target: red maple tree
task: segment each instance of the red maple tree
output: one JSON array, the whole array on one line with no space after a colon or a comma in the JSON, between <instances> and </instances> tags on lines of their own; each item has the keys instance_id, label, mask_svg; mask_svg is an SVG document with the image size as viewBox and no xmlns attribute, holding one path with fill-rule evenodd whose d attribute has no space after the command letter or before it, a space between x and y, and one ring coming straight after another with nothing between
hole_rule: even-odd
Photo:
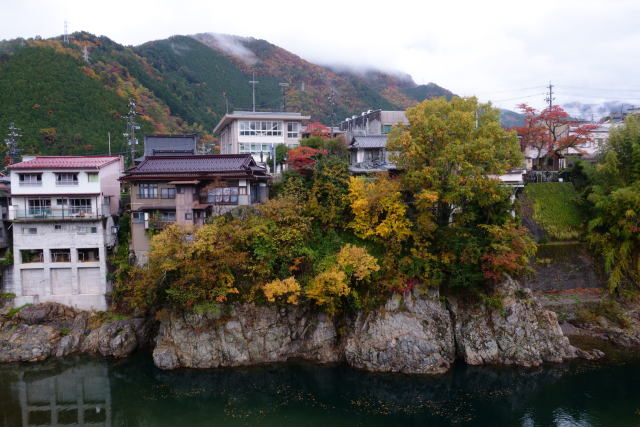
<instances>
[{"instance_id":1,"label":"red maple tree","mask_svg":"<svg viewBox=\"0 0 640 427\"><path fill-rule=\"evenodd\" d=\"M318 156L327 154L327 150L323 149L317 149L304 146L292 148L288 150L288 158L287 162L293 169L302 174L310 174L316 162L316 157Z\"/></svg>"},{"instance_id":2,"label":"red maple tree","mask_svg":"<svg viewBox=\"0 0 640 427\"><path fill-rule=\"evenodd\" d=\"M307 125L306 131L312 136L319 136L328 139L330 136L331 131L329 127L326 126L319 122L314 122Z\"/></svg>"},{"instance_id":3,"label":"red maple tree","mask_svg":"<svg viewBox=\"0 0 640 427\"><path fill-rule=\"evenodd\" d=\"M521 104L517 107L524 113L524 126L514 128L520 137L521 149L525 152L532 149L535 154L532 158L538 162L537 166L541 166L542 159L546 158L555 160L562 156L570 148L579 146L591 141L591 131L596 128L597 124L582 124L575 119L571 118L567 112L559 106L555 105L540 111L525 104Z\"/></svg>"}]
</instances>

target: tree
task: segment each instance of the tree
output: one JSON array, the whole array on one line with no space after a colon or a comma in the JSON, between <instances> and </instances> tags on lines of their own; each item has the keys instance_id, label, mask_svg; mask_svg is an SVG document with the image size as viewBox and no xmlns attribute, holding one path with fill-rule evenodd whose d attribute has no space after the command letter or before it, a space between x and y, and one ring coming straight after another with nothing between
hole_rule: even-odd
<instances>
[{"instance_id":1,"label":"tree","mask_svg":"<svg viewBox=\"0 0 640 427\"><path fill-rule=\"evenodd\" d=\"M591 141L591 130L595 129L598 125L590 124L580 124L559 106L555 105L541 111L522 103L518 108L523 112L525 122L523 126L515 128L521 140L521 149L526 152L530 149L533 153L532 157L538 162L535 166L543 166L543 159L556 159L568 150Z\"/></svg>"},{"instance_id":2,"label":"tree","mask_svg":"<svg viewBox=\"0 0 640 427\"><path fill-rule=\"evenodd\" d=\"M490 274L483 267L483 257L488 255L499 233L487 226L503 227L507 230L512 227L510 193L496 177L521 164L522 158L515 133L501 129L498 110L487 104L479 104L475 98L455 98L449 101L441 98L424 102L407 110L408 125L395 127L389 137L388 149L395 153L395 161L399 168L404 170L401 180L408 211L407 216L413 219L411 257L413 270L427 272L433 283L474 288L486 284ZM495 263L503 273L517 273L526 261L526 253L514 258L514 266L508 262ZM512 250L523 252L529 245L513 245ZM500 243L507 245L511 242L520 242L515 238ZM518 237L519 225L514 225Z\"/></svg>"},{"instance_id":3,"label":"tree","mask_svg":"<svg viewBox=\"0 0 640 427\"><path fill-rule=\"evenodd\" d=\"M610 290L615 292L625 285L637 287L640 282L640 119L629 116L622 127L612 130L603 162L597 166L596 171L592 175L593 184L587 198L591 205L593 216L588 225L587 241L603 257Z\"/></svg>"},{"instance_id":4,"label":"tree","mask_svg":"<svg viewBox=\"0 0 640 427\"><path fill-rule=\"evenodd\" d=\"M306 131L313 137L321 137L327 139L330 137L331 132L330 128L326 126L319 122L314 122L307 125Z\"/></svg>"},{"instance_id":5,"label":"tree","mask_svg":"<svg viewBox=\"0 0 640 427\"><path fill-rule=\"evenodd\" d=\"M288 154L288 163L294 170L303 175L310 175L316 163L317 156L327 154L327 151L323 149L318 149L302 146L289 149Z\"/></svg>"}]
</instances>

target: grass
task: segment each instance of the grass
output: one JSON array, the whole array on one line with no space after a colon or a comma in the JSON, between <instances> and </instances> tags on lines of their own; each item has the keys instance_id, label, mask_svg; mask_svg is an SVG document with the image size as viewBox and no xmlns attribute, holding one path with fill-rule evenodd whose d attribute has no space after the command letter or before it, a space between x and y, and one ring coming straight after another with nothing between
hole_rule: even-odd
<instances>
[{"instance_id":1,"label":"grass","mask_svg":"<svg viewBox=\"0 0 640 427\"><path fill-rule=\"evenodd\" d=\"M579 238L583 230L585 219L584 215L578 203L579 197L571 183L533 183L526 186L524 192L524 196L531 202L533 219L548 233L551 238L558 240L571 240Z\"/></svg>"},{"instance_id":2,"label":"grass","mask_svg":"<svg viewBox=\"0 0 640 427\"><path fill-rule=\"evenodd\" d=\"M21 306L12 308L7 314L6 316L7 318L11 318L14 316L24 308L31 305L31 304L28 303Z\"/></svg>"}]
</instances>

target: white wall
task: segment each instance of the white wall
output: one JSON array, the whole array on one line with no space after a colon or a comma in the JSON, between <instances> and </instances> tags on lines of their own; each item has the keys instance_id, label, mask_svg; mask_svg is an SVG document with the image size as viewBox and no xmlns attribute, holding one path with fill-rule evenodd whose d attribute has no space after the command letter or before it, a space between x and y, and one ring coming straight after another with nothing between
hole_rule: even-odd
<instances>
[{"instance_id":1,"label":"white wall","mask_svg":"<svg viewBox=\"0 0 640 427\"><path fill-rule=\"evenodd\" d=\"M36 170L21 170L19 171L11 170L11 188L12 194L38 195L41 194L78 194L101 193L100 182L88 182L87 172L99 172L96 170L91 171L73 170L48 171ZM78 185L57 185L55 172L62 173L78 173ZM19 174L42 173L42 181L41 185L21 185L19 179Z\"/></svg>"}]
</instances>

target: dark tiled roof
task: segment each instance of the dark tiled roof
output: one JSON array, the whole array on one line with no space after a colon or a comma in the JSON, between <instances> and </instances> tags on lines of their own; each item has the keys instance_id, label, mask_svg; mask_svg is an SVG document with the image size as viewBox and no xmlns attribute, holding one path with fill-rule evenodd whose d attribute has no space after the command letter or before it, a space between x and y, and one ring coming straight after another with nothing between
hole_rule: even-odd
<instances>
[{"instance_id":1,"label":"dark tiled roof","mask_svg":"<svg viewBox=\"0 0 640 427\"><path fill-rule=\"evenodd\" d=\"M176 155L176 152L194 154L196 149L197 136L195 134L177 135L152 134L144 136L144 156L165 155Z\"/></svg>"},{"instance_id":2,"label":"dark tiled roof","mask_svg":"<svg viewBox=\"0 0 640 427\"><path fill-rule=\"evenodd\" d=\"M148 157L137 166L133 168L128 169L125 173L130 176L159 175L165 174L169 175L194 176L213 174L247 173L256 172L265 172L265 168L258 168L250 154L237 154L235 155L209 155L187 156L152 156Z\"/></svg>"},{"instance_id":3,"label":"dark tiled roof","mask_svg":"<svg viewBox=\"0 0 640 427\"><path fill-rule=\"evenodd\" d=\"M351 143L351 147L356 148L386 148L387 135L376 135L374 136L354 136Z\"/></svg>"}]
</instances>

